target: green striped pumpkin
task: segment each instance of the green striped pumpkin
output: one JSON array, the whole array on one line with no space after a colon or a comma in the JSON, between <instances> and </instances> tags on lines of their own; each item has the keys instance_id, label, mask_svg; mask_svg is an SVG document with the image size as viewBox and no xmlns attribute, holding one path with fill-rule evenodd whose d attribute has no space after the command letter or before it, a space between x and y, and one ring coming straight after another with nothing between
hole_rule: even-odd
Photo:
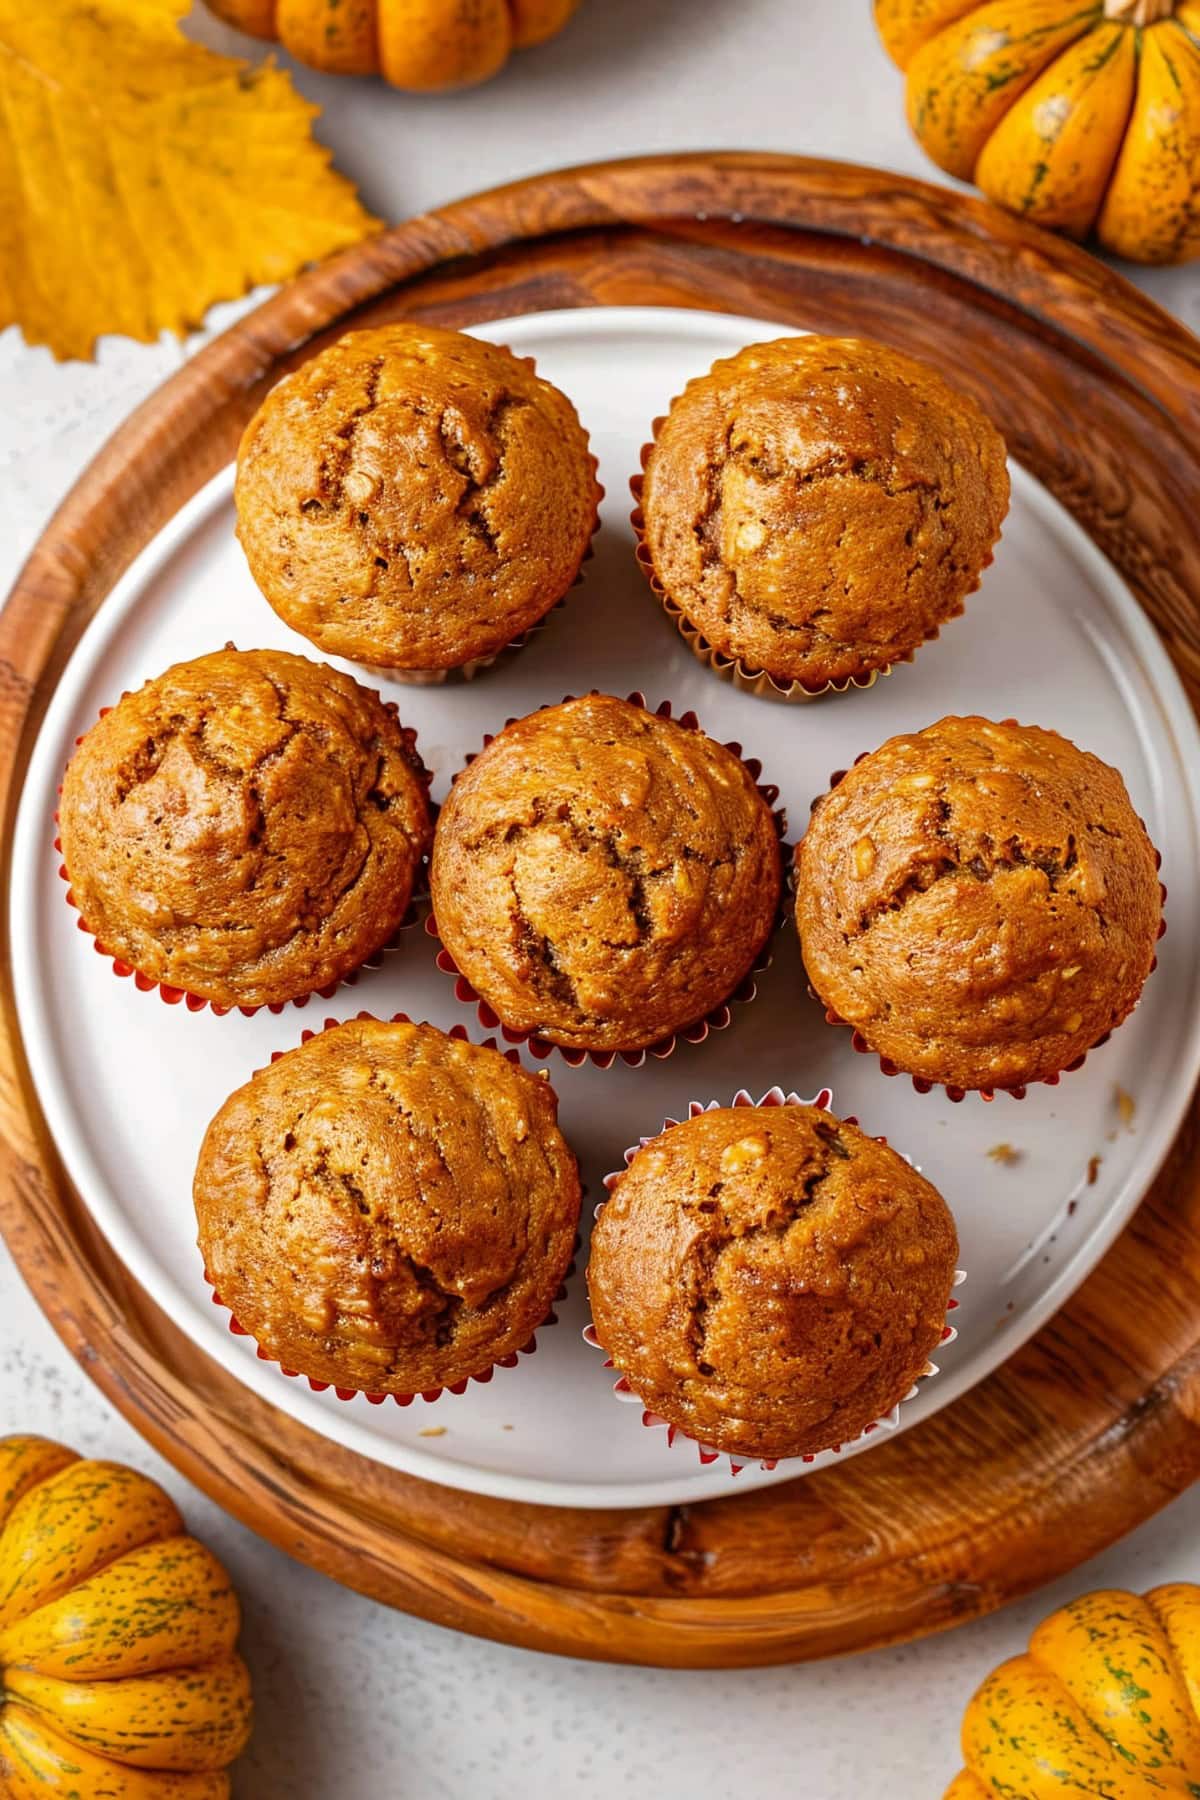
<instances>
[{"instance_id":1,"label":"green striped pumpkin","mask_svg":"<svg viewBox=\"0 0 1200 1800\"><path fill-rule=\"evenodd\" d=\"M1174 264L1200 255L1200 0L951 0L874 0L877 25L891 56L906 73L909 122L929 156L946 172L976 184L997 204L1052 229L1082 238L1093 232L1110 252L1143 262Z\"/></svg>"},{"instance_id":2,"label":"green striped pumpkin","mask_svg":"<svg viewBox=\"0 0 1200 1800\"><path fill-rule=\"evenodd\" d=\"M0 1438L0 1792L14 1800L229 1800L227 1767L244 1749L251 1725L249 1673L234 1648L239 1627L239 1605L225 1570L198 1541L186 1535L173 1501L151 1480L122 1465L81 1459L63 1446L35 1437Z\"/></svg>"},{"instance_id":3,"label":"green striped pumpkin","mask_svg":"<svg viewBox=\"0 0 1200 1800\"><path fill-rule=\"evenodd\" d=\"M945 1800L1079 1800L1085 1795L1111 1800L1200 1800L1200 1587L1175 1583L1142 1595L1106 1589L1076 1598L1044 1620L1033 1633L1027 1653L1002 1665L989 1676L969 1703L961 1732L965 1769L946 1791Z\"/></svg>"}]
</instances>

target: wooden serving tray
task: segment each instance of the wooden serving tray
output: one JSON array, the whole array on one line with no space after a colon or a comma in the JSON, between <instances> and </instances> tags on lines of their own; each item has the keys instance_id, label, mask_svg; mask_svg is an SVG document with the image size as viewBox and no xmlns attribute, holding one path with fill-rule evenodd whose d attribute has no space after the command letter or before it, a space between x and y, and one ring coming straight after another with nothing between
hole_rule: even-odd
<instances>
[{"instance_id":1,"label":"wooden serving tray","mask_svg":"<svg viewBox=\"0 0 1200 1800\"><path fill-rule=\"evenodd\" d=\"M12 997L6 867L0 1002L0 1222L22 1272L64 1341L113 1403L189 1477L259 1533L347 1584L444 1624L544 1650L693 1667L772 1663L874 1647L966 1620L1063 1572L1142 1520L1200 1474L1200 1186L1195 1102L1163 1172L1128 1230L1064 1311L996 1374L937 1416L865 1457L782 1486L689 1507L587 1512L507 1503L431 1486L357 1457L286 1418L205 1357L140 1290L99 1236L59 1166L28 1077ZM86 622L138 550L233 453L243 424L279 374L346 327L410 314L459 325L528 311L593 304L668 304L752 314L818 330L876 335L938 362L993 409L1015 455L1066 504L1129 581L1165 639L1194 703L1200 693L1200 343L1088 255L971 200L902 177L802 158L736 154L641 159L540 177L402 224L295 282L205 349L130 418L85 473L43 535L0 617L0 754L6 857L23 770L49 695Z\"/></svg>"}]
</instances>

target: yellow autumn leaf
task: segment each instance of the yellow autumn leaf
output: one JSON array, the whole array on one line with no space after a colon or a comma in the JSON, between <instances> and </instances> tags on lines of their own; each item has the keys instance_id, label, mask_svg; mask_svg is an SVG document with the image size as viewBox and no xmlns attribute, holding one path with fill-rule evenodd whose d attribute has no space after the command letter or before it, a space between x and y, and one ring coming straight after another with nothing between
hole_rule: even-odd
<instances>
[{"instance_id":1,"label":"yellow autumn leaf","mask_svg":"<svg viewBox=\"0 0 1200 1800\"><path fill-rule=\"evenodd\" d=\"M360 238L376 224L309 132L315 112L274 65L252 68L189 42L177 28L190 0L0 0L0 327L18 322L29 342L47 344L58 357L90 357L96 336L112 332L144 340L195 327L213 302L292 275L298 268Z\"/></svg>"}]
</instances>

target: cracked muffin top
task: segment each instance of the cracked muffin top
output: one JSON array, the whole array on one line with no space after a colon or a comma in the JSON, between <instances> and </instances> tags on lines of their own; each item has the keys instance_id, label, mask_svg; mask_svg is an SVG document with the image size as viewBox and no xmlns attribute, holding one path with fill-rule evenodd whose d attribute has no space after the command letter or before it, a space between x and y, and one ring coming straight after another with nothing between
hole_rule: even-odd
<instances>
[{"instance_id":1,"label":"cracked muffin top","mask_svg":"<svg viewBox=\"0 0 1200 1800\"><path fill-rule=\"evenodd\" d=\"M505 348L436 326L402 323L349 334L275 385L246 429L239 450L235 493L239 535L254 579L278 615L327 653L399 670L442 671L497 652L543 617L573 585L590 542L600 494L584 431L568 399Z\"/></svg>"},{"instance_id":2,"label":"cracked muffin top","mask_svg":"<svg viewBox=\"0 0 1200 1800\"><path fill-rule=\"evenodd\" d=\"M892 1149L813 1106L717 1108L670 1127L638 1150L598 1216L586 1275L597 1339L646 1407L701 1443L737 1456L771 1459L811 1454L851 1441L905 1397L941 1338L955 1270L957 1239L951 1214L937 1190Z\"/></svg>"},{"instance_id":3,"label":"cracked muffin top","mask_svg":"<svg viewBox=\"0 0 1200 1800\"><path fill-rule=\"evenodd\" d=\"M362 1019L331 1027L259 1072L225 1102L206 1132L193 1184L199 1245L214 1291L269 1357L288 1369L348 1390L413 1394L461 1382L522 1348L549 1313L572 1256L582 1198L575 1158L556 1127L557 1098L546 1080L516 1067L496 1051L445 1035L431 1026Z\"/></svg>"},{"instance_id":4,"label":"cracked muffin top","mask_svg":"<svg viewBox=\"0 0 1200 1800\"><path fill-rule=\"evenodd\" d=\"M510 725L455 779L437 824L432 863L433 904L440 936L459 968L505 1025L578 1050L633 1050L659 1042L727 1000L753 966L774 925L781 891L781 858L775 819L746 767L731 751L695 731L622 699L596 694L540 711Z\"/></svg>"},{"instance_id":5,"label":"cracked muffin top","mask_svg":"<svg viewBox=\"0 0 1200 1800\"><path fill-rule=\"evenodd\" d=\"M972 717L949 717L917 733L897 736L857 763L819 803L798 852L796 915L805 967L819 999L862 1034L870 1048L911 1074L965 1089L1017 1088L1067 1068L1129 1015L1153 964L1162 908L1155 852L1117 771L1052 731Z\"/></svg>"},{"instance_id":6,"label":"cracked muffin top","mask_svg":"<svg viewBox=\"0 0 1200 1800\"><path fill-rule=\"evenodd\" d=\"M343 674L290 653L226 649L171 668L119 702L84 736L67 770L60 805L60 837L66 872L83 920L106 951L151 979L226 1007L277 1004L317 990L349 973L389 940L403 920L431 833L426 777L413 738L379 697Z\"/></svg>"},{"instance_id":7,"label":"cracked muffin top","mask_svg":"<svg viewBox=\"0 0 1200 1800\"><path fill-rule=\"evenodd\" d=\"M715 650L783 684L797 682L815 690L903 660L961 610L991 558L1010 499L1003 440L975 402L917 359L871 342L809 336L758 344L718 363L674 401L647 456L641 502L645 542L658 583Z\"/></svg>"}]
</instances>

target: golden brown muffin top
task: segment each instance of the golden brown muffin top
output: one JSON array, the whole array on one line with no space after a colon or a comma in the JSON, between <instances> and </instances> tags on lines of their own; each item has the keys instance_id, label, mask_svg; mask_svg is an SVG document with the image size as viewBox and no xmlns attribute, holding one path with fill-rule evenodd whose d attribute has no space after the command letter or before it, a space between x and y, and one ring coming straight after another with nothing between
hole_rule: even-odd
<instances>
[{"instance_id":1,"label":"golden brown muffin top","mask_svg":"<svg viewBox=\"0 0 1200 1800\"><path fill-rule=\"evenodd\" d=\"M860 1031L870 1047L912 1074L966 1089L1019 1086L1067 1067L1128 1015L1152 966L1161 913L1155 852L1116 771L1051 730L950 716L919 732L895 737L858 763L817 806L799 852L796 911L805 967L820 1000Z\"/></svg>"},{"instance_id":2,"label":"golden brown muffin top","mask_svg":"<svg viewBox=\"0 0 1200 1800\"><path fill-rule=\"evenodd\" d=\"M239 534L254 578L278 615L327 653L406 670L448 669L501 649L550 610L576 579L594 527L599 494L586 436L568 399L504 347L423 323L401 323L349 334L276 384L244 431L235 488Z\"/></svg>"},{"instance_id":3,"label":"golden brown muffin top","mask_svg":"<svg viewBox=\"0 0 1200 1800\"><path fill-rule=\"evenodd\" d=\"M646 463L642 500L645 540L658 582L717 650L784 683L799 682L813 688L875 670L905 657L962 608L989 562L1009 501L1004 442L977 404L923 362L876 343L811 336L751 346L688 385L662 422Z\"/></svg>"},{"instance_id":4,"label":"golden brown muffin top","mask_svg":"<svg viewBox=\"0 0 1200 1800\"><path fill-rule=\"evenodd\" d=\"M431 831L426 782L413 739L379 698L345 675L286 652L225 650L179 664L124 698L86 734L66 773L60 809L60 834L67 873L83 919L106 950L152 978L225 1006L274 1004L317 990L354 969L393 935L404 916Z\"/></svg>"},{"instance_id":5,"label":"golden brown muffin top","mask_svg":"<svg viewBox=\"0 0 1200 1800\"><path fill-rule=\"evenodd\" d=\"M570 1262L580 1213L577 1162L556 1126L557 1102L551 1086L490 1049L446 1036L431 1026L357 1020L327 1030L262 1070L225 1102L206 1132L193 1184L200 1249L216 1293L267 1354L288 1369L346 1388L375 1393L413 1393L455 1384L521 1348L546 1317Z\"/></svg>"},{"instance_id":6,"label":"golden brown muffin top","mask_svg":"<svg viewBox=\"0 0 1200 1800\"><path fill-rule=\"evenodd\" d=\"M645 1406L699 1441L736 1456L772 1459L813 1453L852 1441L903 1398L922 1371L943 1330L958 1250L954 1222L940 1194L893 1150L815 1106L716 1109L669 1128L638 1151L599 1216L592 1240L588 1284L597 1338Z\"/></svg>"},{"instance_id":7,"label":"golden brown muffin top","mask_svg":"<svg viewBox=\"0 0 1200 1800\"><path fill-rule=\"evenodd\" d=\"M652 1044L709 1013L738 987L770 935L780 899L781 861L775 822L747 769L733 753L703 735L621 699L595 694L538 712L508 726L456 779L438 820L432 864L433 901L440 935L459 968L506 1025L569 1047L600 1050L634 1049Z\"/></svg>"}]
</instances>

